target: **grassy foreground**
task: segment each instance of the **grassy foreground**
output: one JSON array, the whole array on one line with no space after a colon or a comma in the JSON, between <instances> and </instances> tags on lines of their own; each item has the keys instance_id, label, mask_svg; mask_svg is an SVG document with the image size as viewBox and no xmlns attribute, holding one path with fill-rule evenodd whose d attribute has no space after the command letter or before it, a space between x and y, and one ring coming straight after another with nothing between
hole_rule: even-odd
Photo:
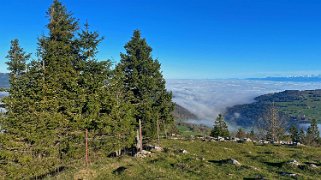
<instances>
[{"instance_id":1,"label":"grassy foreground","mask_svg":"<svg viewBox=\"0 0 321 180\"><path fill-rule=\"evenodd\" d=\"M282 176L281 172L295 173L299 175L295 178L302 179L321 179L321 148L309 147L293 147L266 145L263 146L250 143L245 144L230 142L205 142L198 140L162 140L160 145L166 149L162 152L153 152L151 157L141 158L137 158L126 156L118 158L103 158L92 163L87 167L77 167L69 168L53 177L48 177L48 179L252 179L264 177L266 179L290 179L293 177L287 176ZM222 162L222 160L234 158L242 164L239 166ZM294 159L301 163L299 166L292 166L284 163ZM313 163L317 165L317 168L311 168L308 163ZM185 154L178 151L183 148L189 153Z\"/></svg>"}]
</instances>

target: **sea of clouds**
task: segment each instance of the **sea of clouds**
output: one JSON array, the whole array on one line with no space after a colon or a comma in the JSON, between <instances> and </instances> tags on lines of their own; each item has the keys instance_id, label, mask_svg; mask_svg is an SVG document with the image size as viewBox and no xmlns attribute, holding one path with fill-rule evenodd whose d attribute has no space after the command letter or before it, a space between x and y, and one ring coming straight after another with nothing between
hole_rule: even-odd
<instances>
[{"instance_id":1,"label":"sea of clouds","mask_svg":"<svg viewBox=\"0 0 321 180\"><path fill-rule=\"evenodd\" d=\"M250 80L167 80L167 89L173 92L173 101L187 109L199 117L199 121L190 120L191 123L203 124L205 125L212 126L214 120L219 113L224 113L227 107L229 107L240 104L244 104L253 102L255 97L269 93L280 92L286 90L308 90L321 89L321 82L276 82L272 81Z\"/></svg>"}]
</instances>

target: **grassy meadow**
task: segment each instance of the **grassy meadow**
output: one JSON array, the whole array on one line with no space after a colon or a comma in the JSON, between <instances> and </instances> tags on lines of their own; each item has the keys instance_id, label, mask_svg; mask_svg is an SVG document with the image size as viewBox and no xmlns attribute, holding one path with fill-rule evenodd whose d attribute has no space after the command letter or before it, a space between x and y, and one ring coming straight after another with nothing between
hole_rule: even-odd
<instances>
[{"instance_id":1,"label":"grassy meadow","mask_svg":"<svg viewBox=\"0 0 321 180\"><path fill-rule=\"evenodd\" d=\"M101 158L94 161L87 167L83 165L71 167L53 177L47 177L47 179L264 179L289 179L293 178L300 179L321 179L321 148L311 147L298 147L265 145L256 145L252 143L218 142L207 142L199 140L161 140L160 144L165 150L161 152L153 152L150 157L140 158L125 156L117 158ZM223 161L231 158L239 161L242 165L235 165ZM299 162L299 166L292 165L285 163L294 159ZM281 173L293 173L298 175L295 178ZM318 166L314 168L310 167L310 162ZM186 154L179 151L183 149L186 150Z\"/></svg>"}]
</instances>

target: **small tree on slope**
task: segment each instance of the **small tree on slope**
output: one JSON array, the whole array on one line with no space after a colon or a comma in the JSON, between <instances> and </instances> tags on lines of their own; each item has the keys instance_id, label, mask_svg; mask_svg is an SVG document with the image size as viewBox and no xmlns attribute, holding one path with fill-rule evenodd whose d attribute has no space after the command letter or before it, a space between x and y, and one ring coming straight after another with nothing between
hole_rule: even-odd
<instances>
[{"instance_id":1,"label":"small tree on slope","mask_svg":"<svg viewBox=\"0 0 321 180\"><path fill-rule=\"evenodd\" d=\"M215 121L213 130L211 132L211 136L216 137L220 136L223 137L229 137L229 133L227 124L225 123L224 118L221 114L219 114Z\"/></svg>"}]
</instances>

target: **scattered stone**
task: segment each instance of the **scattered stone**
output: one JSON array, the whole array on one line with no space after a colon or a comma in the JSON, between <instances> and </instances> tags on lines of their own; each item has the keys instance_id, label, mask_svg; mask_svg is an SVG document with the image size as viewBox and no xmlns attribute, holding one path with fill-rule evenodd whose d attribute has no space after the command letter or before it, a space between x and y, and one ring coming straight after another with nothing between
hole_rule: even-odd
<instances>
[{"instance_id":1,"label":"scattered stone","mask_svg":"<svg viewBox=\"0 0 321 180\"><path fill-rule=\"evenodd\" d=\"M179 152L184 153L182 154L187 154L188 153L187 150L182 149L181 148Z\"/></svg>"},{"instance_id":2,"label":"scattered stone","mask_svg":"<svg viewBox=\"0 0 321 180\"><path fill-rule=\"evenodd\" d=\"M251 142L253 141L249 138L243 138L241 139L240 139L236 142L242 143L246 143Z\"/></svg>"},{"instance_id":3,"label":"scattered stone","mask_svg":"<svg viewBox=\"0 0 321 180\"><path fill-rule=\"evenodd\" d=\"M225 138L224 137L220 137L220 136L216 139L221 142L225 141Z\"/></svg>"},{"instance_id":4,"label":"scattered stone","mask_svg":"<svg viewBox=\"0 0 321 180\"><path fill-rule=\"evenodd\" d=\"M281 172L280 175L283 176L296 177L294 178L298 177L298 174L286 172Z\"/></svg>"},{"instance_id":5,"label":"scattered stone","mask_svg":"<svg viewBox=\"0 0 321 180\"><path fill-rule=\"evenodd\" d=\"M156 146L154 147L155 151L160 152L164 151L163 150L163 148L159 146Z\"/></svg>"},{"instance_id":6,"label":"scattered stone","mask_svg":"<svg viewBox=\"0 0 321 180\"><path fill-rule=\"evenodd\" d=\"M296 146L305 146L305 145L299 142L292 143Z\"/></svg>"},{"instance_id":7,"label":"scattered stone","mask_svg":"<svg viewBox=\"0 0 321 180\"><path fill-rule=\"evenodd\" d=\"M318 168L318 166L314 164L310 164L309 167L313 169Z\"/></svg>"},{"instance_id":8,"label":"scattered stone","mask_svg":"<svg viewBox=\"0 0 321 180\"><path fill-rule=\"evenodd\" d=\"M256 167L252 166L243 166L246 167L249 169L256 170L254 171L259 171L260 169Z\"/></svg>"},{"instance_id":9,"label":"scattered stone","mask_svg":"<svg viewBox=\"0 0 321 180\"><path fill-rule=\"evenodd\" d=\"M148 151L144 150L142 150L142 151L137 153L135 156L135 157L140 158L150 157L152 153Z\"/></svg>"},{"instance_id":10,"label":"scattered stone","mask_svg":"<svg viewBox=\"0 0 321 180\"><path fill-rule=\"evenodd\" d=\"M239 138L235 137L231 139L233 140L231 141L238 142L241 140Z\"/></svg>"},{"instance_id":11,"label":"scattered stone","mask_svg":"<svg viewBox=\"0 0 321 180\"><path fill-rule=\"evenodd\" d=\"M299 166L300 163L296 160L294 159L292 160L287 162L286 164L288 164L292 166L297 166L295 167Z\"/></svg>"},{"instance_id":12,"label":"scattered stone","mask_svg":"<svg viewBox=\"0 0 321 180\"><path fill-rule=\"evenodd\" d=\"M227 163L232 164L237 166L241 166L241 163L234 159L229 159L228 158Z\"/></svg>"}]
</instances>

